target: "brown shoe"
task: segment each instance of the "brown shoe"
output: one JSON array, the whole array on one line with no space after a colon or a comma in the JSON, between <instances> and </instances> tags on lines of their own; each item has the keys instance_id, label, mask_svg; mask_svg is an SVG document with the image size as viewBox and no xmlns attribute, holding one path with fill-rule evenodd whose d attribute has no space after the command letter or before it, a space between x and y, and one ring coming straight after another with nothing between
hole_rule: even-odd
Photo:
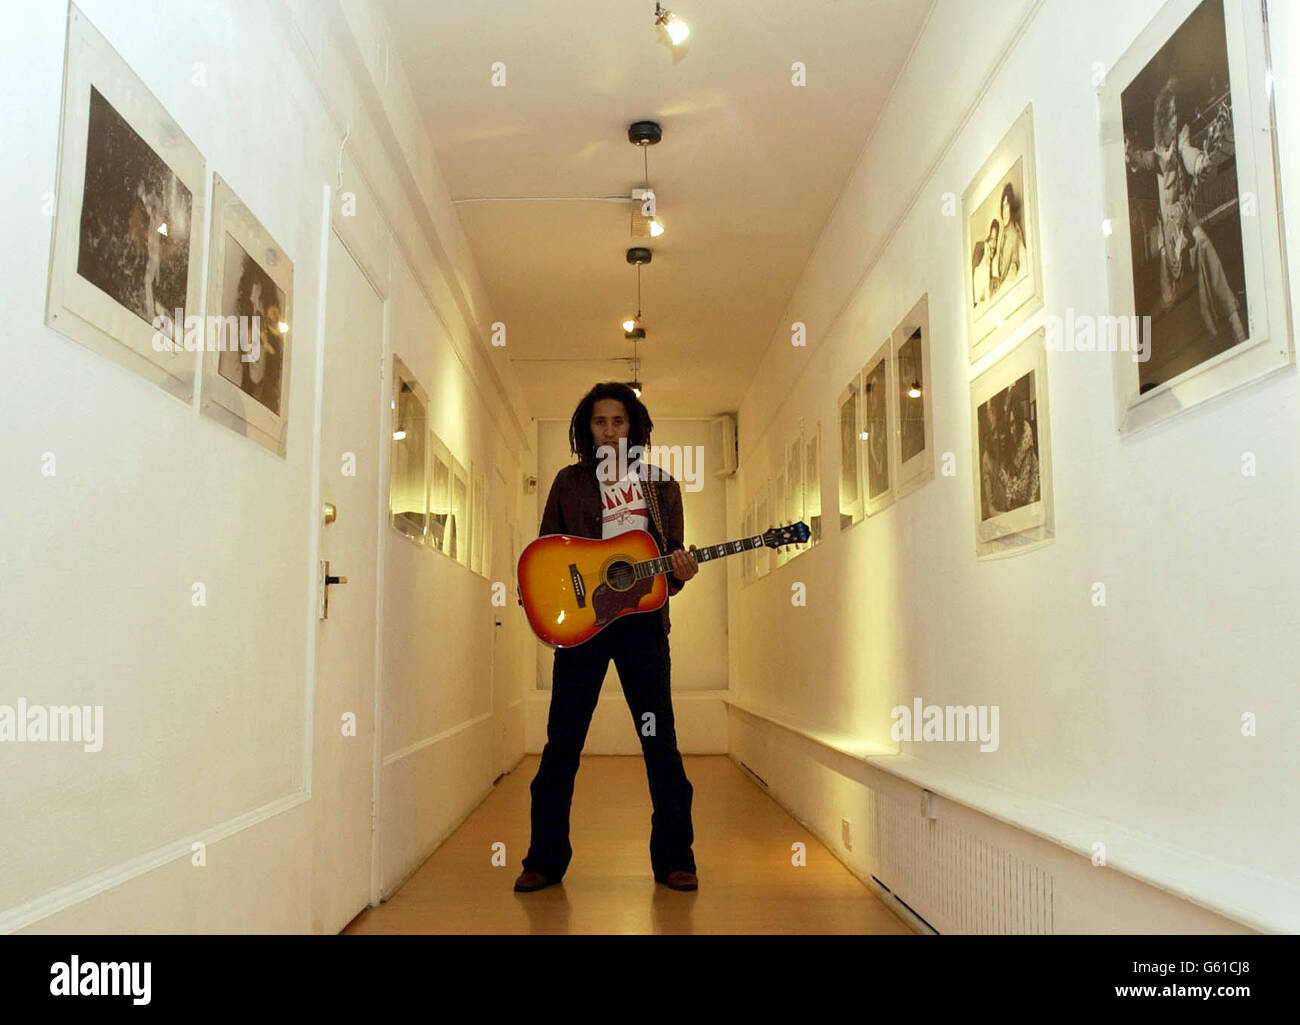
<instances>
[{"instance_id":1,"label":"brown shoe","mask_svg":"<svg viewBox=\"0 0 1300 1025\"><path fill-rule=\"evenodd\" d=\"M678 870L669 873L663 882L673 890L692 891L698 889L698 882L697 875L693 872Z\"/></svg>"},{"instance_id":2,"label":"brown shoe","mask_svg":"<svg viewBox=\"0 0 1300 1025\"><path fill-rule=\"evenodd\" d=\"M538 890L558 882L549 878L540 872L532 871L524 871L515 882L514 890L520 892L529 892Z\"/></svg>"}]
</instances>

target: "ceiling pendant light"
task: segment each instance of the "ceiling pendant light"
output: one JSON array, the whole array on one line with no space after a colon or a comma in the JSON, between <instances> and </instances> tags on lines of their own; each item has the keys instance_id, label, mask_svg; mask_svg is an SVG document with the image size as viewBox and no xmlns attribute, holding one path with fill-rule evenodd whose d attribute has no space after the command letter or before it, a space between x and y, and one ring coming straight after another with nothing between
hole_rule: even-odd
<instances>
[{"instance_id":1,"label":"ceiling pendant light","mask_svg":"<svg viewBox=\"0 0 1300 1025\"><path fill-rule=\"evenodd\" d=\"M909 397L915 399L921 397L921 390L919 381L914 380L907 393Z\"/></svg>"},{"instance_id":2,"label":"ceiling pendant light","mask_svg":"<svg viewBox=\"0 0 1300 1025\"><path fill-rule=\"evenodd\" d=\"M690 32L689 26L669 10L662 8L660 4L656 1L655 22L656 26L663 28L668 34L673 45L678 46L689 36Z\"/></svg>"},{"instance_id":3,"label":"ceiling pendant light","mask_svg":"<svg viewBox=\"0 0 1300 1025\"><path fill-rule=\"evenodd\" d=\"M634 341L645 337L645 330L642 324L641 293L641 267L652 260L652 250L646 247L630 247L626 253L626 260L637 267L637 300L635 317L626 320L622 323L626 339Z\"/></svg>"}]
</instances>

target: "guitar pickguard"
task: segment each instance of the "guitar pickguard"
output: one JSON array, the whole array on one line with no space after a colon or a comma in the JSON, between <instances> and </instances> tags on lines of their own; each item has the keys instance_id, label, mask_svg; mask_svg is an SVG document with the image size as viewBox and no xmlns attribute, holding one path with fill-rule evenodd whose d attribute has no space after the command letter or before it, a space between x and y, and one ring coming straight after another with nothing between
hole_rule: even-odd
<instances>
[{"instance_id":1,"label":"guitar pickguard","mask_svg":"<svg viewBox=\"0 0 1300 1025\"><path fill-rule=\"evenodd\" d=\"M651 577L636 582L630 589L621 591L613 589L603 582L597 586L591 595L591 605L595 615L595 625L599 627L606 624L616 617L621 610L628 608L635 608L642 598L651 591L655 578Z\"/></svg>"}]
</instances>

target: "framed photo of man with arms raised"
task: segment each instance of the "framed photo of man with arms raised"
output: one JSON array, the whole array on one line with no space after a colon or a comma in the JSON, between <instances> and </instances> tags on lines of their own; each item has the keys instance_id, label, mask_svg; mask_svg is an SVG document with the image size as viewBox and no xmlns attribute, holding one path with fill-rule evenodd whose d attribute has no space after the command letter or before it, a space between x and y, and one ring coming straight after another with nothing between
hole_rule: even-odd
<instances>
[{"instance_id":1,"label":"framed photo of man with arms raised","mask_svg":"<svg viewBox=\"0 0 1300 1025\"><path fill-rule=\"evenodd\" d=\"M1099 90L1106 199L1105 215L1112 322L1125 330L1113 330L1115 393L1119 430L1134 430L1245 384L1295 361L1277 174L1276 134L1266 22L1262 0L1170 0L1108 72Z\"/></svg>"}]
</instances>

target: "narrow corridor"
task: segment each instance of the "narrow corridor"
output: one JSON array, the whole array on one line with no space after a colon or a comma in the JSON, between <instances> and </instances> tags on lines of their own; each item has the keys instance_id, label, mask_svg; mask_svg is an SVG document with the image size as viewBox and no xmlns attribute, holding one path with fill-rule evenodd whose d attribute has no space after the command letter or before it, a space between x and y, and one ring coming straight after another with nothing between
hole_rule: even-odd
<instances>
[{"instance_id":1,"label":"narrow corridor","mask_svg":"<svg viewBox=\"0 0 1300 1025\"><path fill-rule=\"evenodd\" d=\"M344 930L345 934L441 933L465 934L575 933L598 934L908 934L912 931L816 839L725 756L686 756L684 762L694 788L695 853L701 882L698 892L678 892L653 882L648 853L651 808L642 759L631 756L584 756L576 781L571 821L572 862L562 884L532 893L515 893L512 887L529 838L529 787L540 757L530 754L497 783L495 790L386 903L363 912ZM492 844L505 842L508 865L492 866ZM792 865L792 844L805 844L806 867Z\"/></svg>"}]
</instances>

